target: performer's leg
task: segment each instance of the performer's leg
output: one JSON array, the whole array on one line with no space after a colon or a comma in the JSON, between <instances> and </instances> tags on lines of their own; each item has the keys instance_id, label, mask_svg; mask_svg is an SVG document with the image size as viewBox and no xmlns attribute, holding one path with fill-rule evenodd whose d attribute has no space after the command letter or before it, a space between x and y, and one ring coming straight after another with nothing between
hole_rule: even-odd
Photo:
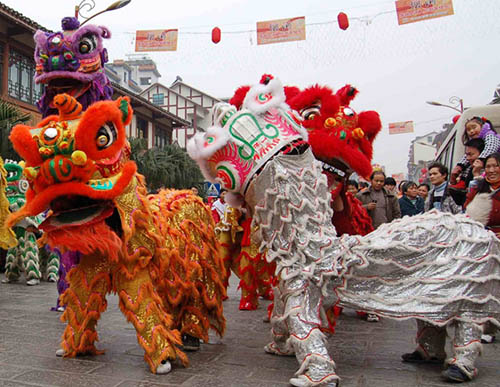
<instances>
[{"instance_id":1,"label":"performer's leg","mask_svg":"<svg viewBox=\"0 0 500 387\"><path fill-rule=\"evenodd\" d=\"M1 281L5 283L19 281L20 272L18 262L18 252L19 246L15 246L17 247L9 248L7 251L5 269L5 273L6 279Z\"/></svg>"},{"instance_id":2,"label":"performer's leg","mask_svg":"<svg viewBox=\"0 0 500 387\"><path fill-rule=\"evenodd\" d=\"M166 373L170 371L170 364L168 360L174 360L178 357L186 365L188 361L186 355L175 346L182 344L179 330L171 330L172 324L172 316L165 310L163 302L155 290L148 268L143 268L135 271L133 280L128 279L124 272L133 272L123 268L115 273L114 285L119 296L119 306L128 321L132 323L136 329L138 341L145 351L145 359L153 373Z\"/></svg>"},{"instance_id":3,"label":"performer's leg","mask_svg":"<svg viewBox=\"0 0 500 387\"><path fill-rule=\"evenodd\" d=\"M271 331L273 341L265 346L265 352L273 354L287 356L293 356L295 353L293 349L289 344L288 340L290 335L285 314L285 299L279 284L274 289L275 298L274 301L274 306L272 310L271 321L272 326Z\"/></svg>"},{"instance_id":4,"label":"performer's leg","mask_svg":"<svg viewBox=\"0 0 500 387\"><path fill-rule=\"evenodd\" d=\"M59 254L57 254L57 252L53 250L49 250L48 252L47 250L48 255L47 270L46 268L47 274L47 280L50 282L57 282L59 278L59 274L60 258Z\"/></svg>"},{"instance_id":5,"label":"performer's leg","mask_svg":"<svg viewBox=\"0 0 500 387\"><path fill-rule=\"evenodd\" d=\"M489 322L488 322L484 325L483 329L483 333L481 337L481 342L484 344L489 344L494 342L498 333L498 328L493 324Z\"/></svg>"},{"instance_id":6,"label":"performer's leg","mask_svg":"<svg viewBox=\"0 0 500 387\"><path fill-rule=\"evenodd\" d=\"M446 379L454 381L465 381L473 379L477 374L477 370L475 367L475 361L481 352L482 346L480 341L481 339L482 330L480 326L476 324L458 321L455 324L455 333L453 343L453 356L447 359L448 369L442 373Z\"/></svg>"},{"instance_id":7,"label":"performer's leg","mask_svg":"<svg viewBox=\"0 0 500 387\"><path fill-rule=\"evenodd\" d=\"M55 253L58 254L60 263L59 265L57 286L58 294L59 294L56 306L56 310L62 312L65 308L61 301L61 296L66 290L69 286L67 276L70 271L74 267L79 263L81 255L78 251L67 251L61 254L58 250L54 250Z\"/></svg>"},{"instance_id":8,"label":"performer's leg","mask_svg":"<svg viewBox=\"0 0 500 387\"><path fill-rule=\"evenodd\" d=\"M21 253L23 261L23 264L28 285L37 285L40 281L41 276L39 264L38 247L35 234L33 232L25 230L24 242L21 246Z\"/></svg>"},{"instance_id":9,"label":"performer's leg","mask_svg":"<svg viewBox=\"0 0 500 387\"><path fill-rule=\"evenodd\" d=\"M265 348L267 352L284 355L295 354L300 366L294 378L290 379L290 383L295 386L314 386L329 383L334 383L339 379L335 371L335 363L327 352L326 337L322 331L322 323L317 310L318 304L322 304L324 300L318 287L301 279L294 279L285 283L281 280L279 289L275 289L275 304L271 321L274 341Z\"/></svg>"},{"instance_id":10,"label":"performer's leg","mask_svg":"<svg viewBox=\"0 0 500 387\"><path fill-rule=\"evenodd\" d=\"M94 343L98 338L96 327L100 314L107 308L106 296L111 290L110 266L106 257L96 253L83 257L79 265L70 270L66 277L69 287L60 298L61 302L66 308L60 320L68 322L62 338L62 349L55 353L59 356L74 357L79 354L99 354L103 352L96 349Z\"/></svg>"},{"instance_id":11,"label":"performer's leg","mask_svg":"<svg viewBox=\"0 0 500 387\"><path fill-rule=\"evenodd\" d=\"M296 373L296 377L290 380L291 384L297 386L313 386L323 384L336 382L340 378L336 375L335 368L335 363L327 351L327 342L325 334L321 331L319 322L311 321L313 316L309 315L308 311L302 311L303 305L308 305L311 300L304 300L304 295L309 294L309 299L312 288L307 288L303 293L299 293L289 297L287 301L286 310L290 312L288 321L290 332L290 340L300 366ZM317 309L317 303L313 306ZM312 291L315 292L320 290L318 289Z\"/></svg>"},{"instance_id":12,"label":"performer's leg","mask_svg":"<svg viewBox=\"0 0 500 387\"><path fill-rule=\"evenodd\" d=\"M424 362L425 363L429 362L434 363L442 363L446 357L445 347L446 335L446 327L438 327L422 321L417 320L417 335L416 339L417 347L413 353L404 354L402 357L404 362L420 363Z\"/></svg>"},{"instance_id":13,"label":"performer's leg","mask_svg":"<svg viewBox=\"0 0 500 387\"><path fill-rule=\"evenodd\" d=\"M255 310L258 306L257 283L255 265L253 258L250 254L251 252L248 247L242 247L239 259L239 272L241 293L241 297L239 307L240 310Z\"/></svg>"},{"instance_id":14,"label":"performer's leg","mask_svg":"<svg viewBox=\"0 0 500 387\"><path fill-rule=\"evenodd\" d=\"M275 271L276 265L274 262L268 263L265 258L265 253L259 254L256 266L257 278L258 295L262 297L267 300L273 300L272 283L272 279Z\"/></svg>"},{"instance_id":15,"label":"performer's leg","mask_svg":"<svg viewBox=\"0 0 500 387\"><path fill-rule=\"evenodd\" d=\"M21 247L24 243L24 239L25 229L20 227L14 227L15 236L18 242L17 246L8 249L7 251L5 269L5 274L6 278L2 282L6 283L18 281L20 276L20 274L23 269L21 259Z\"/></svg>"}]
</instances>

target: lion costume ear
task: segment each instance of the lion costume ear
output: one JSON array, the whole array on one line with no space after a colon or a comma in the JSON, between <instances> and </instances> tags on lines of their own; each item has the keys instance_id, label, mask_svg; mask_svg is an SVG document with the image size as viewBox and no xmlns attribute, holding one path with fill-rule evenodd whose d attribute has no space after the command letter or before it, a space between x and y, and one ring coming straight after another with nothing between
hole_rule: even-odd
<instances>
[{"instance_id":1,"label":"lion costume ear","mask_svg":"<svg viewBox=\"0 0 500 387\"><path fill-rule=\"evenodd\" d=\"M23 159L27 161L30 166L36 166L42 164L42 160L37 142L34 140L30 131L31 127L21 124L17 124L12 130L9 138L15 150Z\"/></svg>"},{"instance_id":2,"label":"lion costume ear","mask_svg":"<svg viewBox=\"0 0 500 387\"><path fill-rule=\"evenodd\" d=\"M133 114L133 110L130 103L130 98L128 97L119 97L115 102L118 107L122 113L122 122L125 126L130 124Z\"/></svg>"}]
</instances>

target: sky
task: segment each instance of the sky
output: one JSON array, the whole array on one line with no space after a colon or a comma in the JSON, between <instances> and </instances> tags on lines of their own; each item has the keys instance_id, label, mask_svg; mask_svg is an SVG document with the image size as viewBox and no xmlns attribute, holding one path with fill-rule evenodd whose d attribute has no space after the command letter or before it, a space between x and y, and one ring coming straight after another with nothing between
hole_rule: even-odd
<instances>
[{"instance_id":1,"label":"sky","mask_svg":"<svg viewBox=\"0 0 500 387\"><path fill-rule=\"evenodd\" d=\"M238 86L258 82L262 73L270 73L280 78L284 84L305 87L318 83L337 89L348 83L359 89L359 95L351 104L355 111L376 110L381 116L384 127L374 143L374 162L384 165L388 174L406 172L410 142L417 136L440 130L457 112L448 108L428 105L425 101L437 101L447 105L453 95L463 99L465 107L490 103L496 85L500 83L500 5L498 0L453 0L454 15L398 26L394 1L380 0L272 0L185 0L181 1L147 0L133 0L127 7L97 16L91 23L106 25L114 35L105 43L111 59L126 59L128 54L134 54L136 30L179 28L178 51L146 54L156 62L164 84L170 85L178 75L188 84L215 97L229 98ZM78 1L44 0L42 9L40 0L0 0L4 3L47 28L58 31L62 17L72 15ZM306 41L260 45L256 44L256 21L306 16ZM389 122L411 121L415 124L415 133L388 135ZM342 11L348 15L351 24L345 32L337 26L337 14ZM211 42L211 29L216 26L222 30L221 42L216 45ZM91 15L107 7L112 1L96 0Z\"/></svg>"}]
</instances>

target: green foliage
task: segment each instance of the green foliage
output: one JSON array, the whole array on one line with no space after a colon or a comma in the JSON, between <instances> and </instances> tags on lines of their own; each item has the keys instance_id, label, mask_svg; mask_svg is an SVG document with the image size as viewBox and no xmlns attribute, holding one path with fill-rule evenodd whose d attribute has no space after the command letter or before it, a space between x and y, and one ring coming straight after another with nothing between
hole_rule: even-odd
<instances>
[{"instance_id":1,"label":"green foliage","mask_svg":"<svg viewBox=\"0 0 500 387\"><path fill-rule=\"evenodd\" d=\"M167 188L186 189L197 186L201 194L204 179L202 174L196 163L187 155L186 151L175 144L173 145L169 144L162 148L155 147L147 150L147 144L145 139L131 138L130 140L132 154L131 159L136 162L138 168L138 172L145 176L149 190L156 190L162 187Z\"/></svg>"},{"instance_id":2,"label":"green foliage","mask_svg":"<svg viewBox=\"0 0 500 387\"><path fill-rule=\"evenodd\" d=\"M9 136L12 128L17 124L24 123L30 120L31 118L30 114L22 113L15 105L0 99L0 154L3 159L11 159L19 161L20 159L16 152L15 152L9 139Z\"/></svg>"}]
</instances>

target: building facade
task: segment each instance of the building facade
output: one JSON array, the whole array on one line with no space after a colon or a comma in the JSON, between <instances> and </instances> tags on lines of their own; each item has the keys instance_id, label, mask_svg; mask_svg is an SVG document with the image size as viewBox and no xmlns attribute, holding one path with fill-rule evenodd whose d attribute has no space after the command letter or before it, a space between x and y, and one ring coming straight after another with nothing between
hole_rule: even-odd
<instances>
[{"instance_id":1,"label":"building facade","mask_svg":"<svg viewBox=\"0 0 500 387\"><path fill-rule=\"evenodd\" d=\"M157 69L155 62L146 56L144 55L137 55L129 55L129 60L117 59L112 62L105 65L106 74L113 82L126 89L139 94L144 90L157 82L161 76Z\"/></svg>"},{"instance_id":2,"label":"building facade","mask_svg":"<svg viewBox=\"0 0 500 387\"><path fill-rule=\"evenodd\" d=\"M0 99L15 105L23 112L32 115L31 124L35 124L42 118L36 107L36 102L41 97L43 90L42 85L36 85L34 81L35 68L34 53L35 45L33 39L33 35L37 29L48 31L49 30L0 2Z\"/></svg>"},{"instance_id":3,"label":"building facade","mask_svg":"<svg viewBox=\"0 0 500 387\"><path fill-rule=\"evenodd\" d=\"M134 116L130 125L126 128L128 137L146 138L148 147L161 147L175 142L184 147L185 141L193 131L191 123L203 121L208 111L204 106L208 100L206 96L201 97L204 104L198 104L179 94L176 103L179 107L165 109L156 96L143 95L145 90L156 84L161 76L152 60L142 55L126 61L117 60L105 68L106 73L112 83L114 89L113 100L123 95L128 97L134 110ZM33 38L34 33L38 30L51 31L0 2L0 98L18 107L22 112L30 114L31 120L30 125L34 125L40 121L42 117L37 109L36 104L43 92L43 86L34 84L35 67L34 56L35 44ZM200 94L192 93L195 99ZM185 107L184 112L180 109L181 105Z\"/></svg>"},{"instance_id":4,"label":"building facade","mask_svg":"<svg viewBox=\"0 0 500 387\"><path fill-rule=\"evenodd\" d=\"M410 144L408 165L407 163L408 171L408 179L411 181L418 182L423 181L422 179L426 174L426 170L428 162L434 160L436 154L437 148L435 143L435 139L438 134L437 132L431 132L425 135L416 137Z\"/></svg>"}]
</instances>

